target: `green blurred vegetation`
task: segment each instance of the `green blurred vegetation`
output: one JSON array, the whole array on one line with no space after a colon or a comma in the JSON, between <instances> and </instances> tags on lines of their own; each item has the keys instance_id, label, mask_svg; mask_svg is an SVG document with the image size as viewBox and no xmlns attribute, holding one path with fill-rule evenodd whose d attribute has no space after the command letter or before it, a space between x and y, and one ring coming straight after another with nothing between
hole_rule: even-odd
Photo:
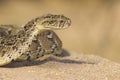
<instances>
[{"instance_id":1,"label":"green blurred vegetation","mask_svg":"<svg viewBox=\"0 0 120 80\"><path fill-rule=\"evenodd\" d=\"M0 24L12 24L23 25L28 21L35 17L40 16L44 14L50 13L55 14L63 14L66 16L70 17L72 21L72 24L70 28L65 30L57 31L57 32L62 40L64 48L71 51L76 52L87 54L94 54L99 55L106 58L110 59L114 61L120 62L120 17L120 1L118 0L0 0Z\"/></svg>"}]
</instances>

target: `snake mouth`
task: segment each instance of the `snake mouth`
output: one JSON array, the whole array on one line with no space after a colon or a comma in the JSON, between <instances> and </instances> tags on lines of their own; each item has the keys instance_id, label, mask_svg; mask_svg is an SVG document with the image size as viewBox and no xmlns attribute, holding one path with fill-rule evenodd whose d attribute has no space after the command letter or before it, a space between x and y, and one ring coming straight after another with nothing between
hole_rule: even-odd
<instances>
[{"instance_id":1,"label":"snake mouth","mask_svg":"<svg viewBox=\"0 0 120 80\"><path fill-rule=\"evenodd\" d=\"M59 29L64 29L68 28L71 24L71 21L69 20L64 20L66 21L60 20L55 21L57 20L53 21L52 21L45 25L45 28L56 29L56 30Z\"/></svg>"}]
</instances>

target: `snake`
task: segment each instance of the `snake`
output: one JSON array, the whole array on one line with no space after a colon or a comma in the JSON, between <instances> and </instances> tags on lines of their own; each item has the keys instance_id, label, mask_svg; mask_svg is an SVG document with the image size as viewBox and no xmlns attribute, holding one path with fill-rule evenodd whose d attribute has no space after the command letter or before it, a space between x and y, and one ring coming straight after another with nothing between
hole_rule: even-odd
<instances>
[{"instance_id":1,"label":"snake","mask_svg":"<svg viewBox=\"0 0 120 80\"><path fill-rule=\"evenodd\" d=\"M62 51L63 51L62 46L62 42L55 32L53 31L56 30L60 30L68 28L71 24L71 20L67 17L63 15L46 14L39 17L37 17L29 21L22 27L15 25L0 25L0 66L3 66L9 64L14 61L30 61L35 60L47 54L60 55L61 55Z\"/></svg>"}]
</instances>

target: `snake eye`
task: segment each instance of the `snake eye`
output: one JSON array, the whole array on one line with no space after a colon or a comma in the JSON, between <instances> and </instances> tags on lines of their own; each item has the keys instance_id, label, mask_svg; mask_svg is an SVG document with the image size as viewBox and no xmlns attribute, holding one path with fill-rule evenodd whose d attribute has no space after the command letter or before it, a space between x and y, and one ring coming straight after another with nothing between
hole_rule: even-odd
<instances>
[{"instance_id":1,"label":"snake eye","mask_svg":"<svg viewBox=\"0 0 120 80\"><path fill-rule=\"evenodd\" d=\"M65 21L61 20L60 23L63 23Z\"/></svg>"},{"instance_id":2,"label":"snake eye","mask_svg":"<svg viewBox=\"0 0 120 80\"><path fill-rule=\"evenodd\" d=\"M50 21L49 24L53 24L54 22L55 21Z\"/></svg>"}]
</instances>

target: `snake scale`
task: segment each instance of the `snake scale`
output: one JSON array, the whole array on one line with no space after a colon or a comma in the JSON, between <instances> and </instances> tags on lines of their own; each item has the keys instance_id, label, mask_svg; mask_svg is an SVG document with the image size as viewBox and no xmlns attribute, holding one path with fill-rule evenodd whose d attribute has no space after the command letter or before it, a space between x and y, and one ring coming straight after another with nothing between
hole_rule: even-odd
<instances>
[{"instance_id":1,"label":"snake scale","mask_svg":"<svg viewBox=\"0 0 120 80\"><path fill-rule=\"evenodd\" d=\"M3 66L8 64L12 62L13 61L22 61L29 60L27 61L35 60L45 55L46 54L60 55L62 52L62 43L58 36L57 35L53 30L58 30L68 28L71 24L71 20L67 17L63 16L65 15L59 15L48 14L41 16L31 20L27 24L22 27L19 27L15 25L1 25L0 28L0 66Z\"/></svg>"}]
</instances>

